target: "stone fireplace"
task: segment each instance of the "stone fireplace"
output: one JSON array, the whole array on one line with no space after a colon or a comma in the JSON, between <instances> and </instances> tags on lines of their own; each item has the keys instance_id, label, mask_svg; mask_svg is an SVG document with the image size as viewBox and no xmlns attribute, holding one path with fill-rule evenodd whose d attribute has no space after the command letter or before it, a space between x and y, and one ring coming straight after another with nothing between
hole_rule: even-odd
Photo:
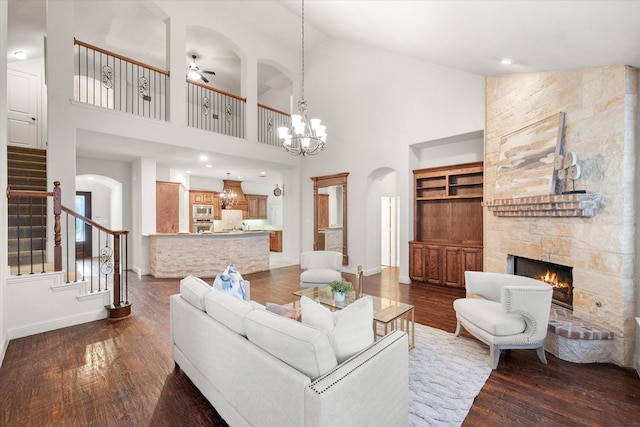
<instances>
[{"instance_id":1,"label":"stone fireplace","mask_svg":"<svg viewBox=\"0 0 640 427\"><path fill-rule=\"evenodd\" d=\"M566 340L572 340L579 336L597 336L608 341L609 350L577 357L576 362L609 362L628 367L633 366L637 286L635 269L636 259L636 151L638 108L638 71L625 65L576 70L488 77L486 83L486 104L484 182L484 271L513 273L517 257L570 267L572 284L571 299L572 311L563 308L562 313L581 326L580 333L568 332ZM579 178L559 183L554 191L522 197L516 193L508 195L509 183L497 182L503 136L560 113L564 114L561 137L561 153L575 152L582 172ZM562 194L567 190L583 190L579 193Z\"/></svg>"}]
</instances>

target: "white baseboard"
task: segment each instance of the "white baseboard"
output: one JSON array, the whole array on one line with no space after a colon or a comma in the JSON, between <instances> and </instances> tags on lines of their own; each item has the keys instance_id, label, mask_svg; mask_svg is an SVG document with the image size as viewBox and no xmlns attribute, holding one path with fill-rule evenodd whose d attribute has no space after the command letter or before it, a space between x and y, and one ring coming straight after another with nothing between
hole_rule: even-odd
<instances>
[{"instance_id":1,"label":"white baseboard","mask_svg":"<svg viewBox=\"0 0 640 427\"><path fill-rule=\"evenodd\" d=\"M0 341L0 366L1 368L4 358L5 354L8 347L9 340L4 340Z\"/></svg>"},{"instance_id":2,"label":"white baseboard","mask_svg":"<svg viewBox=\"0 0 640 427\"><path fill-rule=\"evenodd\" d=\"M20 338L36 334L59 329L71 326L103 319L107 318L108 314L107 309L103 308L101 310L93 312L89 312L44 322L39 322L21 326L11 330L9 330L9 339L15 339Z\"/></svg>"},{"instance_id":3,"label":"white baseboard","mask_svg":"<svg viewBox=\"0 0 640 427\"><path fill-rule=\"evenodd\" d=\"M406 284L411 284L411 279L407 276L399 276L399 283Z\"/></svg>"}]
</instances>

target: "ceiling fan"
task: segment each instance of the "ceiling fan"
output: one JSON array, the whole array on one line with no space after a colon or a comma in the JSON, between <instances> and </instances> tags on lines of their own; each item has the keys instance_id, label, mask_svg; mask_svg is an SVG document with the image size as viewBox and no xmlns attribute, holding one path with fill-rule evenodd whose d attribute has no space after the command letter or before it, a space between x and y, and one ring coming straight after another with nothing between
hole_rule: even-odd
<instances>
[{"instance_id":1,"label":"ceiling fan","mask_svg":"<svg viewBox=\"0 0 640 427\"><path fill-rule=\"evenodd\" d=\"M208 83L210 81L204 77L203 73L212 74L210 75L215 75L215 72L207 70L202 70L197 66L196 61L197 56L192 54L192 60L187 68L187 77L192 80L201 80L205 83Z\"/></svg>"}]
</instances>

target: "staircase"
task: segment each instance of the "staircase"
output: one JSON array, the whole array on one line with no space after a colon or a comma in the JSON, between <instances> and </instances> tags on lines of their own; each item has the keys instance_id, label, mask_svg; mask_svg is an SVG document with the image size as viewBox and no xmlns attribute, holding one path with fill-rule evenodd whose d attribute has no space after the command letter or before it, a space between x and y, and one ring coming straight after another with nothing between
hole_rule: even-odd
<instances>
[{"instance_id":1,"label":"staircase","mask_svg":"<svg viewBox=\"0 0 640 427\"><path fill-rule=\"evenodd\" d=\"M44 258L46 262L46 198L36 197L20 197L18 206L18 198L13 197L8 200L8 264L13 267L18 265L18 260L23 272L28 272L32 263L39 266ZM8 170L8 185L12 190L47 191L46 158L46 150L9 146L7 150ZM20 242L18 245L18 232L20 236Z\"/></svg>"}]
</instances>

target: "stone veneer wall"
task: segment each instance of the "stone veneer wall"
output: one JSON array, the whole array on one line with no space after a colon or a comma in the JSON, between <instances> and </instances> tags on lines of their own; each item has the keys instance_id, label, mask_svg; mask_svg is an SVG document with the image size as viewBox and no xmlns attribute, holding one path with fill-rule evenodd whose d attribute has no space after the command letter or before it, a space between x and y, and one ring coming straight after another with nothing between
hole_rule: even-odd
<instances>
[{"instance_id":1,"label":"stone veneer wall","mask_svg":"<svg viewBox=\"0 0 640 427\"><path fill-rule=\"evenodd\" d=\"M582 167L582 175L575 183L576 189L583 189L598 196L599 205L593 217L513 217L497 216L485 206L484 215L484 271L508 272L508 255L515 255L572 266L574 285L574 316L594 323L615 332L614 348L611 362L625 366L633 366L635 300L636 296L635 249L636 232L635 225L636 134L638 115L638 70L624 66L603 67L563 71L488 77L486 81L486 102L484 200L489 204L494 198L495 183L502 136L560 112L565 112L564 152L575 151Z\"/></svg>"}]
</instances>

